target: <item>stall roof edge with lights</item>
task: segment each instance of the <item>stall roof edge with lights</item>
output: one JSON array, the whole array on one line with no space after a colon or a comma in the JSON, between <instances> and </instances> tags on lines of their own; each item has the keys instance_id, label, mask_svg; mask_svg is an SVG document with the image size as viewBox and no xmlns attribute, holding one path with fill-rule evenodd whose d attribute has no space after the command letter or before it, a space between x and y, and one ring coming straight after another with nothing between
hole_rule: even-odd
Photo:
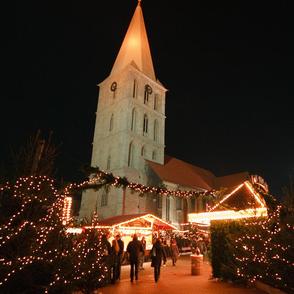
<instances>
[{"instance_id":1,"label":"stall roof edge with lights","mask_svg":"<svg viewBox=\"0 0 294 294\"><path fill-rule=\"evenodd\" d=\"M99 227L106 227L115 229L124 228L136 228L141 229L148 228L150 229L155 227L156 229L163 230L177 230L177 228L173 225L167 222L152 214L148 213L140 213L142 214L137 214L121 215L112 217L99 221L98 226Z\"/></svg>"},{"instance_id":2,"label":"stall roof edge with lights","mask_svg":"<svg viewBox=\"0 0 294 294\"><path fill-rule=\"evenodd\" d=\"M253 177L249 180L247 180L236 186L229 189L222 199L217 202L209 211L200 213L192 213L188 214L188 219L189 223L198 224L204 226L209 226L211 220L226 220L247 218L260 217L267 217L267 209L266 204L263 198L254 187L254 183L255 184L260 186L260 182L264 184L263 189L268 193L268 189L266 184L261 177L257 178Z\"/></svg>"}]
</instances>

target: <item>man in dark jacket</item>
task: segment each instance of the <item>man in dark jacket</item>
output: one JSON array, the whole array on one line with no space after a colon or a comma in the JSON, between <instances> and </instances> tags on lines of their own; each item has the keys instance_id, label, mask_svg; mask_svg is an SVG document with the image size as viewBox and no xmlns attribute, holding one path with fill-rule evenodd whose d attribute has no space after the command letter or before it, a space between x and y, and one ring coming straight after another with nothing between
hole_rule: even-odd
<instances>
[{"instance_id":1,"label":"man in dark jacket","mask_svg":"<svg viewBox=\"0 0 294 294\"><path fill-rule=\"evenodd\" d=\"M156 238L154 241L153 246L150 253L151 255L151 266L154 267L154 276L155 282L157 282L160 276L160 269L162 261L162 259L164 255L163 246L162 248L161 242L159 238Z\"/></svg>"},{"instance_id":2,"label":"man in dark jacket","mask_svg":"<svg viewBox=\"0 0 294 294\"><path fill-rule=\"evenodd\" d=\"M119 246L118 259L117 274L117 278L120 279L121 271L121 264L123 257L124 247L124 243L121 239L120 235L118 234L116 235L116 239L117 241Z\"/></svg>"},{"instance_id":3,"label":"man in dark jacket","mask_svg":"<svg viewBox=\"0 0 294 294\"><path fill-rule=\"evenodd\" d=\"M138 239L137 235L135 233L132 241L130 241L127 247L127 251L129 256L130 266L131 266L130 271L130 279L132 283L135 275L135 279L138 280L138 274L139 260L140 252L144 252L142 244Z\"/></svg>"}]
</instances>

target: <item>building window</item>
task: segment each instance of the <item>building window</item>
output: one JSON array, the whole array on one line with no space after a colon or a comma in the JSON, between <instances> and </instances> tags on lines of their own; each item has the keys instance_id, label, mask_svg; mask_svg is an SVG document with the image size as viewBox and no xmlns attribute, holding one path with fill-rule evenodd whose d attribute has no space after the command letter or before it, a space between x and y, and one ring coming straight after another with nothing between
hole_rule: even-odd
<instances>
[{"instance_id":1,"label":"building window","mask_svg":"<svg viewBox=\"0 0 294 294\"><path fill-rule=\"evenodd\" d=\"M136 130L136 118L137 114L135 109L135 107L132 111L131 127L131 130L134 131Z\"/></svg>"},{"instance_id":2,"label":"building window","mask_svg":"<svg viewBox=\"0 0 294 294\"><path fill-rule=\"evenodd\" d=\"M133 167L133 163L134 149L133 143L132 141L129 145L128 161L128 165L129 167Z\"/></svg>"},{"instance_id":3,"label":"building window","mask_svg":"<svg viewBox=\"0 0 294 294\"><path fill-rule=\"evenodd\" d=\"M159 95L157 94L155 94L154 97L154 110L158 110Z\"/></svg>"},{"instance_id":4,"label":"building window","mask_svg":"<svg viewBox=\"0 0 294 294\"><path fill-rule=\"evenodd\" d=\"M152 89L149 85L145 85L144 96L144 104L148 104L149 97L152 93Z\"/></svg>"},{"instance_id":5,"label":"building window","mask_svg":"<svg viewBox=\"0 0 294 294\"><path fill-rule=\"evenodd\" d=\"M156 156L157 158L156 153L155 149L152 153L152 160L156 160Z\"/></svg>"},{"instance_id":6,"label":"building window","mask_svg":"<svg viewBox=\"0 0 294 294\"><path fill-rule=\"evenodd\" d=\"M108 193L105 191L103 191L101 198L101 207L106 206L107 206L108 202Z\"/></svg>"},{"instance_id":7,"label":"building window","mask_svg":"<svg viewBox=\"0 0 294 294\"><path fill-rule=\"evenodd\" d=\"M114 116L112 113L110 120L109 127L109 131L112 131L113 129L113 122Z\"/></svg>"},{"instance_id":8,"label":"building window","mask_svg":"<svg viewBox=\"0 0 294 294\"><path fill-rule=\"evenodd\" d=\"M109 170L111 166L111 156L109 155L107 159L107 168L105 169Z\"/></svg>"},{"instance_id":9,"label":"building window","mask_svg":"<svg viewBox=\"0 0 294 294\"><path fill-rule=\"evenodd\" d=\"M146 150L144 144L141 149L141 156L145 157L146 153Z\"/></svg>"},{"instance_id":10,"label":"building window","mask_svg":"<svg viewBox=\"0 0 294 294\"><path fill-rule=\"evenodd\" d=\"M194 212L196 211L195 208L196 201L195 203L195 198L191 198L191 203L190 201L191 205L191 210L189 211Z\"/></svg>"},{"instance_id":11,"label":"building window","mask_svg":"<svg viewBox=\"0 0 294 294\"><path fill-rule=\"evenodd\" d=\"M154 141L157 142L158 142L158 122L156 119L154 122L154 135L153 133L154 137Z\"/></svg>"},{"instance_id":12,"label":"building window","mask_svg":"<svg viewBox=\"0 0 294 294\"><path fill-rule=\"evenodd\" d=\"M133 98L136 98L137 96L137 80L135 79L133 83Z\"/></svg>"},{"instance_id":13,"label":"building window","mask_svg":"<svg viewBox=\"0 0 294 294\"><path fill-rule=\"evenodd\" d=\"M176 209L178 210L182 210L182 199L178 197L176 199Z\"/></svg>"},{"instance_id":14,"label":"building window","mask_svg":"<svg viewBox=\"0 0 294 294\"><path fill-rule=\"evenodd\" d=\"M157 207L158 209L162 209L162 196L158 195L157 196Z\"/></svg>"},{"instance_id":15,"label":"building window","mask_svg":"<svg viewBox=\"0 0 294 294\"><path fill-rule=\"evenodd\" d=\"M148 133L148 119L147 114L144 114L143 129L143 135L147 135Z\"/></svg>"}]
</instances>

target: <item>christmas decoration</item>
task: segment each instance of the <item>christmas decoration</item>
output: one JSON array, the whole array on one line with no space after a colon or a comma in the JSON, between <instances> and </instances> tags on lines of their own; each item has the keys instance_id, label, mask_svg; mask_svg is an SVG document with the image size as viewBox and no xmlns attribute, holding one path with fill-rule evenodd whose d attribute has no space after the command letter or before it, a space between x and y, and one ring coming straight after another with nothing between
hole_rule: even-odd
<instances>
[{"instance_id":1,"label":"christmas decoration","mask_svg":"<svg viewBox=\"0 0 294 294\"><path fill-rule=\"evenodd\" d=\"M173 197L187 198L196 197L206 197L210 199L211 197L215 197L219 191L214 190L204 191L198 191L190 190L186 191L182 190L169 190L162 187L146 186L142 184L130 182L124 177L119 177L101 170L97 167L98 168L89 167L91 168L87 168L87 172L91 175L91 179L83 182L79 184L74 183L69 185L65 188L65 194L70 195L74 190L95 189L99 189L104 186L110 185L119 188L127 188L131 190L140 194L154 194L162 196Z\"/></svg>"},{"instance_id":2,"label":"christmas decoration","mask_svg":"<svg viewBox=\"0 0 294 294\"><path fill-rule=\"evenodd\" d=\"M7 183L0 187L1 213L5 211L9 203L14 204L9 208L10 214L8 218L1 218L0 231L0 292L17 293L28 291L34 293L70 293L76 289L84 291L83 287L94 289L106 282L107 265L102 258L103 249L101 240L102 232L98 230L88 230L79 235L68 234L63 224L64 218L63 214L66 197L63 193L59 193L55 187L53 180L45 176L31 176L18 179L14 185Z\"/></svg>"}]
</instances>

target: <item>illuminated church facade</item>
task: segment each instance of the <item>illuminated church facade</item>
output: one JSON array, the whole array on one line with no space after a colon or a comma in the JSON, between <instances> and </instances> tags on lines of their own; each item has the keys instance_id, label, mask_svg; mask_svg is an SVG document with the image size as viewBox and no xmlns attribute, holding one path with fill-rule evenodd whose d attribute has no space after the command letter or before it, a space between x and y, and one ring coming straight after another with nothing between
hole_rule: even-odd
<instances>
[{"instance_id":1,"label":"illuminated church facade","mask_svg":"<svg viewBox=\"0 0 294 294\"><path fill-rule=\"evenodd\" d=\"M229 186L234 187L247 180L249 176L247 172L221 177L216 177L209 171L190 164L175 158L165 155L165 109L167 89L159 81L156 77L154 69L141 6L139 1L116 59L109 76L99 84L99 93L92 153L91 166L98 167L102 170L113 173L115 176L126 177L129 181L154 186L164 185L169 190L186 190L205 191ZM83 192L79 215L79 219L86 218L90 220L94 212L98 212L98 218L103 219L113 216L144 213L151 213L177 226L181 223L187 221L187 214L191 212L201 212L207 209L205 199L200 198L184 200L179 198L149 195L140 195L129 190L110 187L109 191L102 188L98 191L90 190Z\"/></svg>"}]
</instances>

